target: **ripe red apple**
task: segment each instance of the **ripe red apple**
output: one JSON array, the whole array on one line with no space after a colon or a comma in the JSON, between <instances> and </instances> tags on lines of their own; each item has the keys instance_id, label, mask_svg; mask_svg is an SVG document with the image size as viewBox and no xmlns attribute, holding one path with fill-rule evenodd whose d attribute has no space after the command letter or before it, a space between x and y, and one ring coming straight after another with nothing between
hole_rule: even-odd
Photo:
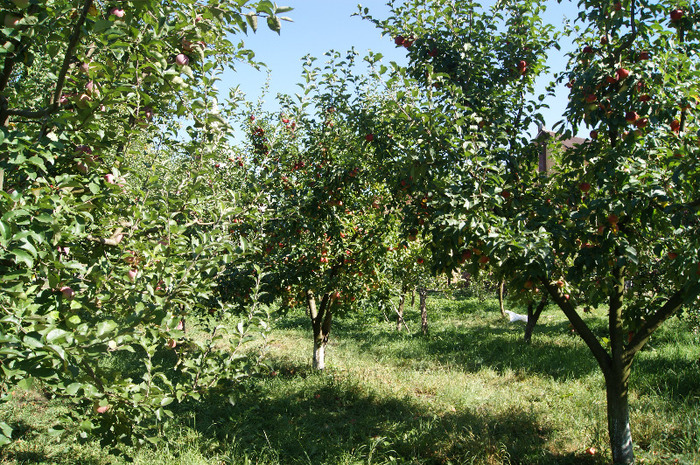
<instances>
[{"instance_id":1,"label":"ripe red apple","mask_svg":"<svg viewBox=\"0 0 700 465\"><path fill-rule=\"evenodd\" d=\"M597 101L597 96L594 94L587 94L585 97L586 104L587 103L593 103Z\"/></svg>"},{"instance_id":2,"label":"ripe red apple","mask_svg":"<svg viewBox=\"0 0 700 465\"><path fill-rule=\"evenodd\" d=\"M137 276L138 272L136 269L130 269L127 274L130 281L133 282L134 282Z\"/></svg>"},{"instance_id":3,"label":"ripe red apple","mask_svg":"<svg viewBox=\"0 0 700 465\"><path fill-rule=\"evenodd\" d=\"M675 260L678 256L678 254L674 252L669 252L668 251L667 256L670 260Z\"/></svg>"},{"instance_id":4,"label":"ripe red apple","mask_svg":"<svg viewBox=\"0 0 700 465\"><path fill-rule=\"evenodd\" d=\"M647 126L648 122L649 122L648 118L644 117L639 119L634 123L637 128L642 129Z\"/></svg>"},{"instance_id":5,"label":"ripe red apple","mask_svg":"<svg viewBox=\"0 0 700 465\"><path fill-rule=\"evenodd\" d=\"M527 62L524 60L520 60L518 63L517 67L520 74L522 75L526 73L527 69Z\"/></svg>"},{"instance_id":6,"label":"ripe red apple","mask_svg":"<svg viewBox=\"0 0 700 465\"><path fill-rule=\"evenodd\" d=\"M60 288L60 290L64 298L68 300L72 300L75 296L75 292L71 287L67 286L64 286Z\"/></svg>"},{"instance_id":7,"label":"ripe red apple","mask_svg":"<svg viewBox=\"0 0 700 465\"><path fill-rule=\"evenodd\" d=\"M372 142L374 139L374 134L370 133L365 135L365 140L368 142Z\"/></svg>"},{"instance_id":8,"label":"ripe red apple","mask_svg":"<svg viewBox=\"0 0 700 465\"><path fill-rule=\"evenodd\" d=\"M123 9L116 7L114 8L112 8L109 12L110 15L113 15L118 18L122 18L125 16L125 12Z\"/></svg>"},{"instance_id":9,"label":"ripe red apple","mask_svg":"<svg viewBox=\"0 0 700 465\"><path fill-rule=\"evenodd\" d=\"M619 218L618 216L614 214L610 214L607 218L608 222L612 225L614 225L618 224L619 220Z\"/></svg>"},{"instance_id":10,"label":"ripe red apple","mask_svg":"<svg viewBox=\"0 0 700 465\"><path fill-rule=\"evenodd\" d=\"M88 171L88 166L82 160L78 160L76 163L76 167L80 173L86 174Z\"/></svg>"},{"instance_id":11,"label":"ripe red apple","mask_svg":"<svg viewBox=\"0 0 700 465\"><path fill-rule=\"evenodd\" d=\"M622 9L622 4L621 2L617 2L613 4L613 7L614 11L621 11Z\"/></svg>"},{"instance_id":12,"label":"ripe red apple","mask_svg":"<svg viewBox=\"0 0 700 465\"><path fill-rule=\"evenodd\" d=\"M612 76L606 76L606 83L609 84L614 84L618 82L618 80L616 77Z\"/></svg>"},{"instance_id":13,"label":"ripe red apple","mask_svg":"<svg viewBox=\"0 0 700 465\"><path fill-rule=\"evenodd\" d=\"M675 9L671 11L670 16L671 21L675 23L681 21L681 19L685 16L685 12L681 9Z\"/></svg>"},{"instance_id":14,"label":"ripe red apple","mask_svg":"<svg viewBox=\"0 0 700 465\"><path fill-rule=\"evenodd\" d=\"M639 54L638 59L641 60L646 60L650 59L650 55L648 51L641 51Z\"/></svg>"},{"instance_id":15,"label":"ripe red apple","mask_svg":"<svg viewBox=\"0 0 700 465\"><path fill-rule=\"evenodd\" d=\"M639 96L639 101L642 102L648 102L651 100L651 96L648 94L643 94Z\"/></svg>"},{"instance_id":16,"label":"ripe red apple","mask_svg":"<svg viewBox=\"0 0 700 465\"><path fill-rule=\"evenodd\" d=\"M396 37L395 37L394 41L397 46L401 46L404 44L405 40L406 39L402 36L400 35Z\"/></svg>"},{"instance_id":17,"label":"ripe red apple","mask_svg":"<svg viewBox=\"0 0 700 465\"><path fill-rule=\"evenodd\" d=\"M558 280L555 284L558 286L556 287L563 288L565 283L564 282L563 280Z\"/></svg>"},{"instance_id":18,"label":"ripe red apple","mask_svg":"<svg viewBox=\"0 0 700 465\"><path fill-rule=\"evenodd\" d=\"M508 190L503 190L500 194L504 199L508 200L511 194Z\"/></svg>"},{"instance_id":19,"label":"ripe red apple","mask_svg":"<svg viewBox=\"0 0 700 465\"><path fill-rule=\"evenodd\" d=\"M604 35L600 37L600 41L601 45L607 45L609 41L609 37L606 35Z\"/></svg>"},{"instance_id":20,"label":"ripe red apple","mask_svg":"<svg viewBox=\"0 0 700 465\"><path fill-rule=\"evenodd\" d=\"M95 404L95 405L93 408L94 412L99 414L103 414L107 412L110 408L110 405L103 405Z\"/></svg>"},{"instance_id":21,"label":"ripe red apple","mask_svg":"<svg viewBox=\"0 0 700 465\"><path fill-rule=\"evenodd\" d=\"M597 130L592 130L591 129L590 134L591 139L595 140L597 139L599 134Z\"/></svg>"},{"instance_id":22,"label":"ripe red apple","mask_svg":"<svg viewBox=\"0 0 700 465\"><path fill-rule=\"evenodd\" d=\"M489 262L490 260L488 256L484 255L483 255L479 258L478 262L481 264L485 264Z\"/></svg>"},{"instance_id":23,"label":"ripe red apple","mask_svg":"<svg viewBox=\"0 0 700 465\"><path fill-rule=\"evenodd\" d=\"M424 263L424 259L420 257L418 258L416 259L418 260L416 260L418 264L422 264Z\"/></svg>"},{"instance_id":24,"label":"ripe red apple","mask_svg":"<svg viewBox=\"0 0 700 465\"><path fill-rule=\"evenodd\" d=\"M625 116L625 120L630 123L632 123L636 122L639 117L638 113L633 111L628 111Z\"/></svg>"},{"instance_id":25,"label":"ripe red apple","mask_svg":"<svg viewBox=\"0 0 700 465\"><path fill-rule=\"evenodd\" d=\"M618 79L619 81L628 77L630 73L629 70L628 70L624 68L620 68L616 70L616 75Z\"/></svg>"},{"instance_id":26,"label":"ripe red apple","mask_svg":"<svg viewBox=\"0 0 700 465\"><path fill-rule=\"evenodd\" d=\"M531 289L533 287L533 283L532 280L527 280L523 285L525 289Z\"/></svg>"},{"instance_id":27,"label":"ripe red apple","mask_svg":"<svg viewBox=\"0 0 700 465\"><path fill-rule=\"evenodd\" d=\"M591 188L591 184L587 182L582 182L579 186L580 190L585 193L589 192Z\"/></svg>"},{"instance_id":28,"label":"ripe red apple","mask_svg":"<svg viewBox=\"0 0 700 465\"><path fill-rule=\"evenodd\" d=\"M115 184L115 179L113 174L109 173L104 176L105 181L110 184Z\"/></svg>"},{"instance_id":29,"label":"ripe red apple","mask_svg":"<svg viewBox=\"0 0 700 465\"><path fill-rule=\"evenodd\" d=\"M681 127L680 122L676 119L674 119L670 124L671 130L674 132L679 132Z\"/></svg>"},{"instance_id":30,"label":"ripe red apple","mask_svg":"<svg viewBox=\"0 0 700 465\"><path fill-rule=\"evenodd\" d=\"M98 88L97 84L93 83L95 82L91 80L86 84L86 94L91 97L94 97L99 98L100 94L99 88Z\"/></svg>"},{"instance_id":31,"label":"ripe red apple","mask_svg":"<svg viewBox=\"0 0 700 465\"><path fill-rule=\"evenodd\" d=\"M18 24L21 18L15 15L11 14L6 14L4 18L4 27L13 29L18 27Z\"/></svg>"},{"instance_id":32,"label":"ripe red apple","mask_svg":"<svg viewBox=\"0 0 700 465\"><path fill-rule=\"evenodd\" d=\"M592 47L587 45L587 46L584 47L582 51L586 54L593 54L594 52L593 48Z\"/></svg>"},{"instance_id":33,"label":"ripe red apple","mask_svg":"<svg viewBox=\"0 0 700 465\"><path fill-rule=\"evenodd\" d=\"M182 53L181 53L176 56L175 60L177 65L181 66L185 66L188 65L190 60L188 56Z\"/></svg>"},{"instance_id":34,"label":"ripe red apple","mask_svg":"<svg viewBox=\"0 0 700 465\"><path fill-rule=\"evenodd\" d=\"M434 57L437 56L438 52L438 49L435 47L429 51L428 54L430 57Z\"/></svg>"},{"instance_id":35,"label":"ripe red apple","mask_svg":"<svg viewBox=\"0 0 700 465\"><path fill-rule=\"evenodd\" d=\"M470 259L472 255L472 251L470 250L464 250L461 255L460 260L460 264L462 264L467 261L466 260Z\"/></svg>"}]
</instances>

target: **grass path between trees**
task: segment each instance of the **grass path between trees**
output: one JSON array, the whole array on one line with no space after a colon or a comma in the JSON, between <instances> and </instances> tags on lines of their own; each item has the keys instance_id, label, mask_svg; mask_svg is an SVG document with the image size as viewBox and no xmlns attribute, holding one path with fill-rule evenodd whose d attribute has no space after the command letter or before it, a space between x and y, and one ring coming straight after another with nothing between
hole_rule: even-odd
<instances>
[{"instance_id":1,"label":"grass path between trees","mask_svg":"<svg viewBox=\"0 0 700 465\"><path fill-rule=\"evenodd\" d=\"M155 449L135 451L135 464L202 464L600 464L609 463L603 379L585 345L570 330L563 316L553 308L545 310L529 346L522 342L523 324L509 324L501 319L494 300L429 298L430 334L396 332L394 324L371 312L335 320L327 355L328 368L320 374L310 371L311 343L309 322L299 313L278 319L266 358L270 368L264 375L246 380L230 400L227 392L220 392L195 405L183 405L175 423L161 433L169 441ZM657 335L634 363L631 398L633 435L640 464L700 464L700 337L683 321L675 321ZM0 456L0 464L91 464L124 463L95 444L58 443L44 433L62 407L59 400L47 400L39 393L16 393L14 402L1 414L23 425L22 437ZM420 328L418 311L409 309L406 317L412 330ZM604 315L593 313L588 316L603 333Z\"/></svg>"}]
</instances>

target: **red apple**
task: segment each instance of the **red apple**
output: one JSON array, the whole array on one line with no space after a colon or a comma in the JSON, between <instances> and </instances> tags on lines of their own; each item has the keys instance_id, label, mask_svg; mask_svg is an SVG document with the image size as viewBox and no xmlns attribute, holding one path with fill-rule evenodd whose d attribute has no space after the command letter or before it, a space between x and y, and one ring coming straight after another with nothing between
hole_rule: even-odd
<instances>
[{"instance_id":1,"label":"red apple","mask_svg":"<svg viewBox=\"0 0 700 465\"><path fill-rule=\"evenodd\" d=\"M593 140L597 139L599 134L597 130L591 130L590 132L590 136Z\"/></svg>"},{"instance_id":2,"label":"red apple","mask_svg":"<svg viewBox=\"0 0 700 465\"><path fill-rule=\"evenodd\" d=\"M527 289L531 289L533 286L533 282L531 280L527 280L524 284L524 288Z\"/></svg>"},{"instance_id":3,"label":"red apple","mask_svg":"<svg viewBox=\"0 0 700 465\"><path fill-rule=\"evenodd\" d=\"M484 255L483 255L479 258L478 262L482 264L485 264L489 262L490 260L488 256Z\"/></svg>"},{"instance_id":4,"label":"red apple","mask_svg":"<svg viewBox=\"0 0 700 465\"><path fill-rule=\"evenodd\" d=\"M181 66L185 66L188 65L190 60L188 56L182 53L181 53L176 56L175 60L177 65Z\"/></svg>"},{"instance_id":5,"label":"red apple","mask_svg":"<svg viewBox=\"0 0 700 465\"><path fill-rule=\"evenodd\" d=\"M109 173L104 176L105 181L110 184L115 184L115 179L113 174Z\"/></svg>"},{"instance_id":6,"label":"red apple","mask_svg":"<svg viewBox=\"0 0 700 465\"><path fill-rule=\"evenodd\" d=\"M670 260L675 260L678 256L678 254L674 252L669 252L668 251L667 256Z\"/></svg>"},{"instance_id":7,"label":"red apple","mask_svg":"<svg viewBox=\"0 0 700 465\"><path fill-rule=\"evenodd\" d=\"M75 296L75 292L71 287L67 286L64 286L60 288L60 290L64 298L68 300L72 300Z\"/></svg>"},{"instance_id":8,"label":"red apple","mask_svg":"<svg viewBox=\"0 0 700 465\"><path fill-rule=\"evenodd\" d=\"M7 14L5 15L4 20L4 27L9 28L13 29L18 27L18 24L21 18L12 14Z\"/></svg>"},{"instance_id":9,"label":"red apple","mask_svg":"<svg viewBox=\"0 0 700 465\"><path fill-rule=\"evenodd\" d=\"M429 51L428 54L430 57L434 57L437 56L438 52L438 49L435 47Z\"/></svg>"},{"instance_id":10,"label":"red apple","mask_svg":"<svg viewBox=\"0 0 700 465\"><path fill-rule=\"evenodd\" d=\"M637 128L642 129L647 126L648 122L648 118L644 117L639 119L634 123Z\"/></svg>"},{"instance_id":11,"label":"red apple","mask_svg":"<svg viewBox=\"0 0 700 465\"><path fill-rule=\"evenodd\" d=\"M405 39L403 36L399 35L394 40L394 41L397 46L401 46L404 44L405 40Z\"/></svg>"},{"instance_id":12,"label":"red apple","mask_svg":"<svg viewBox=\"0 0 700 465\"><path fill-rule=\"evenodd\" d=\"M521 75L526 73L527 69L527 62L524 60L520 60L518 63L517 67Z\"/></svg>"},{"instance_id":13,"label":"red apple","mask_svg":"<svg viewBox=\"0 0 700 465\"><path fill-rule=\"evenodd\" d=\"M670 16L671 21L675 23L681 21L681 19L685 16L685 12L681 9L675 9L671 11Z\"/></svg>"},{"instance_id":14,"label":"red apple","mask_svg":"<svg viewBox=\"0 0 700 465\"><path fill-rule=\"evenodd\" d=\"M593 54L594 52L593 48L590 46L585 46L582 51L586 54Z\"/></svg>"},{"instance_id":15,"label":"red apple","mask_svg":"<svg viewBox=\"0 0 700 465\"><path fill-rule=\"evenodd\" d=\"M138 272L136 269L130 269L127 274L128 274L128 277L131 282L134 282L137 276Z\"/></svg>"},{"instance_id":16,"label":"red apple","mask_svg":"<svg viewBox=\"0 0 700 465\"><path fill-rule=\"evenodd\" d=\"M632 123L636 122L639 118L639 117L638 113L633 111L628 111L625 116L625 120L630 123Z\"/></svg>"},{"instance_id":17,"label":"red apple","mask_svg":"<svg viewBox=\"0 0 700 465\"><path fill-rule=\"evenodd\" d=\"M374 139L374 134L370 133L365 136L365 140L368 142L372 142Z\"/></svg>"},{"instance_id":18,"label":"red apple","mask_svg":"<svg viewBox=\"0 0 700 465\"><path fill-rule=\"evenodd\" d=\"M622 4L621 2L617 2L613 4L613 7L614 11L621 11L622 9Z\"/></svg>"},{"instance_id":19,"label":"red apple","mask_svg":"<svg viewBox=\"0 0 700 465\"><path fill-rule=\"evenodd\" d=\"M585 193L589 192L591 188L591 184L587 182L582 182L579 186L580 190Z\"/></svg>"},{"instance_id":20,"label":"red apple","mask_svg":"<svg viewBox=\"0 0 700 465\"><path fill-rule=\"evenodd\" d=\"M464 250L461 255L460 262L462 264L472 257L472 251L470 250Z\"/></svg>"},{"instance_id":21,"label":"red apple","mask_svg":"<svg viewBox=\"0 0 700 465\"><path fill-rule=\"evenodd\" d=\"M609 84L614 84L618 82L618 80L616 77L612 76L607 76L606 79L606 83Z\"/></svg>"},{"instance_id":22,"label":"red apple","mask_svg":"<svg viewBox=\"0 0 700 465\"><path fill-rule=\"evenodd\" d=\"M639 96L639 101L642 102L647 102L651 100L651 96L648 94L643 94Z\"/></svg>"},{"instance_id":23,"label":"red apple","mask_svg":"<svg viewBox=\"0 0 700 465\"><path fill-rule=\"evenodd\" d=\"M624 68L620 68L616 70L616 75L618 79L619 81L628 77L630 73L629 70L628 70Z\"/></svg>"},{"instance_id":24,"label":"red apple","mask_svg":"<svg viewBox=\"0 0 700 465\"><path fill-rule=\"evenodd\" d=\"M639 54L638 59L641 60L646 60L650 59L650 55L648 51L641 51Z\"/></svg>"},{"instance_id":25,"label":"red apple","mask_svg":"<svg viewBox=\"0 0 700 465\"><path fill-rule=\"evenodd\" d=\"M418 260L416 260L418 264L422 264L424 263L424 259L420 257L418 258L416 259Z\"/></svg>"},{"instance_id":26,"label":"red apple","mask_svg":"<svg viewBox=\"0 0 700 465\"><path fill-rule=\"evenodd\" d=\"M597 101L597 96L594 94L587 94L585 97L585 101L588 103L593 103Z\"/></svg>"},{"instance_id":27,"label":"red apple","mask_svg":"<svg viewBox=\"0 0 700 465\"><path fill-rule=\"evenodd\" d=\"M674 119L670 124L671 130L674 132L679 132L681 127L680 122L676 119Z\"/></svg>"},{"instance_id":28,"label":"red apple","mask_svg":"<svg viewBox=\"0 0 700 465\"><path fill-rule=\"evenodd\" d=\"M94 412L99 414L103 414L107 412L110 408L110 406L108 405L102 405L96 404L94 407Z\"/></svg>"},{"instance_id":29,"label":"red apple","mask_svg":"<svg viewBox=\"0 0 700 465\"><path fill-rule=\"evenodd\" d=\"M123 9L116 7L114 8L112 8L109 12L110 15L114 15L117 18L122 18L125 16L125 12Z\"/></svg>"},{"instance_id":30,"label":"red apple","mask_svg":"<svg viewBox=\"0 0 700 465\"><path fill-rule=\"evenodd\" d=\"M618 224L619 220L619 218L618 216L614 214L610 214L607 218L608 222L612 225L614 225Z\"/></svg>"}]
</instances>

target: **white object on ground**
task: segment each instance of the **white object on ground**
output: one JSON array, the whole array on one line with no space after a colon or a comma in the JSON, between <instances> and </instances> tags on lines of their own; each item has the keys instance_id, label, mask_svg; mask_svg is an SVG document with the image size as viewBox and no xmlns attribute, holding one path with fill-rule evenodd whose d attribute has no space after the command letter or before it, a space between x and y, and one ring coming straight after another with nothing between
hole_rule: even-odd
<instances>
[{"instance_id":1,"label":"white object on ground","mask_svg":"<svg viewBox=\"0 0 700 465\"><path fill-rule=\"evenodd\" d=\"M526 315L517 314L517 313L507 310L504 311L509 315L509 320L511 323L516 321L520 321L527 322L528 320L528 316Z\"/></svg>"}]
</instances>

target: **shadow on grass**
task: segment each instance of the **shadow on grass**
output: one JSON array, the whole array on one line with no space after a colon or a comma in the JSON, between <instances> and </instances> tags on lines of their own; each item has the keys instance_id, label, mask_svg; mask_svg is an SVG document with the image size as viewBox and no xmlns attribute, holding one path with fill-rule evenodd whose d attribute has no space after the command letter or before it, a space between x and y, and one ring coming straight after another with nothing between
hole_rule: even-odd
<instances>
[{"instance_id":1,"label":"shadow on grass","mask_svg":"<svg viewBox=\"0 0 700 465\"><path fill-rule=\"evenodd\" d=\"M539 324L536 328L532 343L528 345L522 341L524 326L507 326L494 316L494 325L456 326L450 324L440 327L440 322L434 322L428 336L417 333L408 334L390 330L369 333L364 329L341 324L336 325L335 337L358 347L358 352L379 356L393 352L396 362L405 367L419 367L426 362L452 366L467 372L476 372L485 368L500 372L511 370L524 374L549 376L557 380L584 377L599 369L586 346L569 334L568 323Z\"/></svg>"},{"instance_id":2,"label":"shadow on grass","mask_svg":"<svg viewBox=\"0 0 700 465\"><path fill-rule=\"evenodd\" d=\"M213 435L223 444L235 442L237 453L253 459L274 455L274 463L299 464L385 463L390 461L419 464L466 463L578 464L585 463L604 463L578 454L558 455L546 450L545 445L550 432L542 428L530 412L516 411L501 415L482 409L439 416L412 401L408 396L402 398L377 395L356 380L349 380L340 372L311 373L301 366L282 365L278 375L248 383L248 389L237 398L234 405L215 398L196 404L196 427L202 434Z\"/></svg>"}]
</instances>

